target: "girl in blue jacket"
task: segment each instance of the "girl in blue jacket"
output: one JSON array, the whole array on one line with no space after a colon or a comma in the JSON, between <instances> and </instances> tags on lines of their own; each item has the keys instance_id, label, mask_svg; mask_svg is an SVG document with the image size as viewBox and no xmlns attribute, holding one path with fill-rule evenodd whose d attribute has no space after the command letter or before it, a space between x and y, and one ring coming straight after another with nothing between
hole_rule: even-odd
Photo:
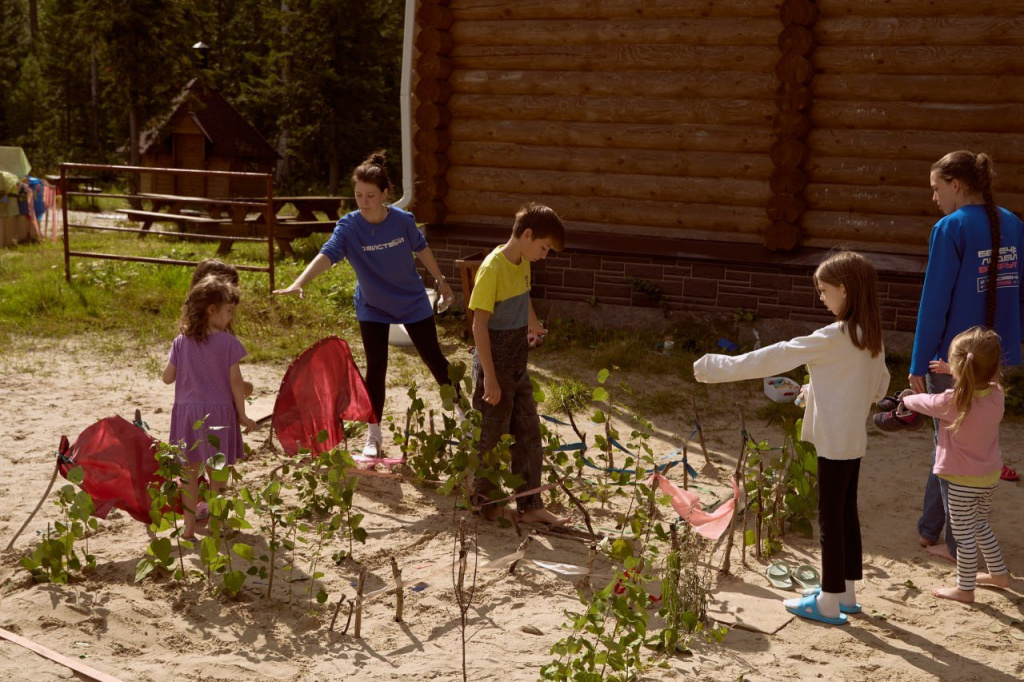
<instances>
[{"instance_id":1,"label":"girl in blue jacket","mask_svg":"<svg viewBox=\"0 0 1024 682\"><path fill-rule=\"evenodd\" d=\"M1024 246L1024 225L1016 215L996 205L992 195L993 163L986 154L955 150L932 165L930 180L934 201L945 216L937 222L931 233L928 261L917 322L909 379L914 392L941 393L952 387L949 375L929 372L929 364L934 361L948 361L950 341L960 333L975 326L983 326L998 333L1003 343L1003 365L1021 365L1021 332L1024 309L1021 282L1022 269L1021 250ZM946 491L938 478L931 472L926 483L923 512L918 524L920 544L936 555L955 560L956 546L951 533L946 532L946 547L936 546L947 517L945 510Z\"/></svg>"}]
</instances>

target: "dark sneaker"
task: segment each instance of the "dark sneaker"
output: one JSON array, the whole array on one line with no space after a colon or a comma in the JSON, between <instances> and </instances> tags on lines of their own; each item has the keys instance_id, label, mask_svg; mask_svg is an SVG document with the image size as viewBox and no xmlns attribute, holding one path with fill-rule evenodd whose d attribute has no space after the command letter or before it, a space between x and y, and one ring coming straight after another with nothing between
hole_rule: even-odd
<instances>
[{"instance_id":1,"label":"dark sneaker","mask_svg":"<svg viewBox=\"0 0 1024 682\"><path fill-rule=\"evenodd\" d=\"M874 416L874 422L877 427L883 431L889 432L902 431L914 431L919 430L924 427L926 419L924 415L908 410L901 403L894 409L889 411L876 413Z\"/></svg>"},{"instance_id":2,"label":"dark sneaker","mask_svg":"<svg viewBox=\"0 0 1024 682\"><path fill-rule=\"evenodd\" d=\"M907 395L913 394L912 389L904 389L903 391L881 398L876 404L878 408L885 412L893 411L898 407L901 399Z\"/></svg>"}]
</instances>

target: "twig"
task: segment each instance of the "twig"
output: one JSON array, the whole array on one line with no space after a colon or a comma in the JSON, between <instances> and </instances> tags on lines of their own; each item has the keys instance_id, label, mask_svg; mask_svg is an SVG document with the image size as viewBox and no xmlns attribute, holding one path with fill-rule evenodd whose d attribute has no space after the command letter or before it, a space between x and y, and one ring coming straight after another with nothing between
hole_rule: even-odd
<instances>
[{"instance_id":1,"label":"twig","mask_svg":"<svg viewBox=\"0 0 1024 682\"><path fill-rule=\"evenodd\" d=\"M566 494L576 507L581 513L585 524L592 538L596 539L597 535L594 531L590 516L584 505L582 503L570 490L564 482L560 482L560 487Z\"/></svg>"},{"instance_id":2,"label":"twig","mask_svg":"<svg viewBox=\"0 0 1024 682\"><path fill-rule=\"evenodd\" d=\"M404 586L402 580L402 572L397 563L395 558L391 556L391 565L395 582L396 598L396 609L395 622L403 622L403 616L402 616L404 601Z\"/></svg>"},{"instance_id":3,"label":"twig","mask_svg":"<svg viewBox=\"0 0 1024 682\"><path fill-rule=\"evenodd\" d=\"M346 600L346 596L342 594L337 604L332 617L329 628L329 633L333 633L333 632L338 615L342 606ZM346 627L347 630L347 624Z\"/></svg>"},{"instance_id":4,"label":"twig","mask_svg":"<svg viewBox=\"0 0 1024 682\"><path fill-rule=\"evenodd\" d=\"M742 407L739 407L739 413L741 424L741 447L733 477L738 491L743 490L740 486L741 480L741 474L746 452L746 448L748 436L745 427L745 420ZM735 513L730 521L729 528L726 534L726 545L724 555L723 564L720 571L721 575L729 575L731 564L731 552L734 542L734 533L736 522L736 517ZM739 500L736 500L735 504L739 504Z\"/></svg>"},{"instance_id":5,"label":"twig","mask_svg":"<svg viewBox=\"0 0 1024 682\"><path fill-rule=\"evenodd\" d=\"M518 548L518 552L523 552L524 554L526 550L532 542L534 537L532 533L526 537ZM510 564L508 571L508 575L514 575L517 566L519 562L518 558Z\"/></svg>"},{"instance_id":6,"label":"twig","mask_svg":"<svg viewBox=\"0 0 1024 682\"><path fill-rule=\"evenodd\" d=\"M364 584L367 571L364 567L360 572L357 585L357 589L355 611L354 637L361 638L361 628L363 601Z\"/></svg>"},{"instance_id":7,"label":"twig","mask_svg":"<svg viewBox=\"0 0 1024 682\"><path fill-rule=\"evenodd\" d=\"M460 624L463 682L467 682L466 649L466 636L467 614L476 593L477 562L478 551L475 555L472 587L468 594L465 588L465 580L467 569L468 548L466 538L466 517L461 517L458 534L453 545L453 554L457 553L457 559L452 564L452 572L453 588L460 613ZM473 542L475 549L478 543Z\"/></svg>"},{"instance_id":8,"label":"twig","mask_svg":"<svg viewBox=\"0 0 1024 682\"><path fill-rule=\"evenodd\" d=\"M688 491L688 471L687 467L688 461L688 451L687 444L688 443L684 442L683 447L683 456L682 460L683 464L683 489Z\"/></svg>"},{"instance_id":9,"label":"twig","mask_svg":"<svg viewBox=\"0 0 1024 682\"><path fill-rule=\"evenodd\" d=\"M581 588L588 590L591 588L591 584L590 579L593 571L593 567L597 551L597 544L594 543L589 546L589 554L587 564L587 572L584 576L581 582Z\"/></svg>"},{"instance_id":10,"label":"twig","mask_svg":"<svg viewBox=\"0 0 1024 682\"><path fill-rule=\"evenodd\" d=\"M49 494L53 486L59 470L58 466L55 464L51 479L45 491L34 509L26 520L12 538L4 551L12 550L14 543L34 517L39 510Z\"/></svg>"},{"instance_id":11,"label":"twig","mask_svg":"<svg viewBox=\"0 0 1024 682\"><path fill-rule=\"evenodd\" d=\"M697 406L696 399L691 395L691 401L694 414L694 425L697 431L698 439L705 461L705 466L710 464L702 427L697 410Z\"/></svg>"}]
</instances>

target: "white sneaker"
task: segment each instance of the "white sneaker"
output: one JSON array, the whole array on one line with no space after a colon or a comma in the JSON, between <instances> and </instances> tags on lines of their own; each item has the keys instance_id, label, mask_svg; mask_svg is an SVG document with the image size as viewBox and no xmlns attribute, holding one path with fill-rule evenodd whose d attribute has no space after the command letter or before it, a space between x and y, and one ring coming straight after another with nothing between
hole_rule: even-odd
<instances>
[{"instance_id":1,"label":"white sneaker","mask_svg":"<svg viewBox=\"0 0 1024 682\"><path fill-rule=\"evenodd\" d=\"M382 436L380 424L368 424L367 437L362 453L366 457L379 457L381 452Z\"/></svg>"}]
</instances>

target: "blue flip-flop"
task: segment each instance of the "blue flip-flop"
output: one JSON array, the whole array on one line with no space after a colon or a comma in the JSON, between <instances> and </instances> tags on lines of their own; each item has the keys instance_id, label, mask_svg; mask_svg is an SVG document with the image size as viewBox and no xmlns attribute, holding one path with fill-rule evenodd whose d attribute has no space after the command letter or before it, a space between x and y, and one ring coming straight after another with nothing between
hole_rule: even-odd
<instances>
[{"instance_id":1,"label":"blue flip-flop","mask_svg":"<svg viewBox=\"0 0 1024 682\"><path fill-rule=\"evenodd\" d=\"M849 623L847 615L841 612L838 618L829 618L820 613L818 609L816 596L805 596L799 599L797 606L785 606L786 610L790 613L799 617L817 621L832 625L844 625Z\"/></svg>"},{"instance_id":2,"label":"blue flip-flop","mask_svg":"<svg viewBox=\"0 0 1024 682\"><path fill-rule=\"evenodd\" d=\"M845 605L840 602L839 608L842 613L852 614L862 613L862 606L858 603L851 605ZM815 588L803 591L804 596L816 596L821 592L821 587Z\"/></svg>"}]
</instances>

